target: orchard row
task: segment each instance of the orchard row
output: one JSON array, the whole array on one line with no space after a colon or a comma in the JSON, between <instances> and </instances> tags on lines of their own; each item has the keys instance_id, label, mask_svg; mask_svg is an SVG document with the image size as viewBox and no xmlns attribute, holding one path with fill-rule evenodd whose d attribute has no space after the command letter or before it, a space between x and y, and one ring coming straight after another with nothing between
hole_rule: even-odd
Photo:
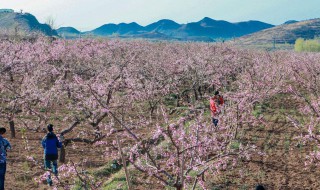
<instances>
[{"instance_id":1,"label":"orchard row","mask_svg":"<svg viewBox=\"0 0 320 190\"><path fill-rule=\"evenodd\" d=\"M277 52L269 52L238 49L233 46L202 43L184 43L102 40L55 40L39 39L34 42L22 42L0 41L0 113L1 123L6 123L10 126L11 136L15 137L16 123L22 123L28 129L37 131L50 122L69 127L62 128L58 133L66 135L65 146L72 142L84 142L90 144L107 144L109 157L119 158L119 146L114 142L108 142L108 138L115 135L121 139L125 159L138 170L151 176L162 184L180 189L184 187L195 188L198 184L206 188L201 176L206 175L216 175L220 169L229 169L235 166L238 160L259 152L251 144L241 144L236 148L230 148L243 126L257 126L265 121L263 115L254 115L253 110L265 100L283 93L299 102L299 111L306 119L303 125L293 115L287 115L288 120L301 129L303 140L308 141L312 140L318 142L320 138L317 133L320 115L319 99L320 93L320 54L311 53ZM224 110L220 116L219 129L213 130L208 109L208 98L218 89L227 101ZM320 154L313 152L308 159L309 163L320 159ZM99 188L100 182L91 182L92 187ZM63 153L59 160L64 161ZM80 175L75 171L73 175Z\"/></svg>"}]
</instances>

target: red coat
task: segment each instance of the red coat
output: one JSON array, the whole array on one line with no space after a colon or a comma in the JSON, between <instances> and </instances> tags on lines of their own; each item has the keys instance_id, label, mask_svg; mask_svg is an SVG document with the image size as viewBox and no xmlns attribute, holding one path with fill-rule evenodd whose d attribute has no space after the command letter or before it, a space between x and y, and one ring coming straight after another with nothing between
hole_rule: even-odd
<instances>
[{"instance_id":1,"label":"red coat","mask_svg":"<svg viewBox=\"0 0 320 190\"><path fill-rule=\"evenodd\" d=\"M224 100L222 96L215 96L211 98L210 99L210 106L211 114L212 116L216 116L220 111L219 106L220 106L224 104ZM219 103L217 106L216 99Z\"/></svg>"},{"instance_id":2,"label":"red coat","mask_svg":"<svg viewBox=\"0 0 320 190\"><path fill-rule=\"evenodd\" d=\"M214 99L215 98L210 98L210 105L211 115L213 116L217 115L218 108Z\"/></svg>"},{"instance_id":3,"label":"red coat","mask_svg":"<svg viewBox=\"0 0 320 190\"><path fill-rule=\"evenodd\" d=\"M217 99L219 103L219 105L223 105L224 104L224 100L222 96L218 95L217 95L213 97L214 100Z\"/></svg>"}]
</instances>

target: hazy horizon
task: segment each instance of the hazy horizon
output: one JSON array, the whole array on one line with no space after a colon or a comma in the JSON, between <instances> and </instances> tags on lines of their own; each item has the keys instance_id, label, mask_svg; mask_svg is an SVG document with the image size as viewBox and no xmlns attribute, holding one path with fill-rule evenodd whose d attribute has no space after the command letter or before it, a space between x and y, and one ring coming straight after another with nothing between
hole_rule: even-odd
<instances>
[{"instance_id":1,"label":"hazy horizon","mask_svg":"<svg viewBox=\"0 0 320 190\"><path fill-rule=\"evenodd\" d=\"M8 1L4 0L0 0L1 8L10 8L18 12L21 8L24 12L28 12L36 16L39 21L43 24L50 17L54 19L56 27L71 26L82 31L92 30L104 24L113 23L126 23L135 22L143 26L145 26L161 19L169 19L182 24L192 22L198 21L205 17L209 17L216 20L225 20L231 22L237 22L253 20L257 20L271 24L278 25L290 20L305 20L315 18L319 18L320 8L320 2L317 0L311 0L302 2L301 0L270 0L257 3L255 0L244 0L240 1L234 0L227 0L223 1L219 0L176 0L173 2L169 0L156 1L154 0L119 0L115 1L109 0L57 0L53 1L47 0L23 0L25 1L14 0Z\"/></svg>"}]
</instances>

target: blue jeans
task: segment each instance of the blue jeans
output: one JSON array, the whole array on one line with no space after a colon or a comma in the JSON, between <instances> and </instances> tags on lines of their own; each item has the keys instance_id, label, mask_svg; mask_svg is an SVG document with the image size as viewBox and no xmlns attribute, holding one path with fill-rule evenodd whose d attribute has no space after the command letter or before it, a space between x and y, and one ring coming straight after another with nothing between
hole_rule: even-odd
<instances>
[{"instance_id":1,"label":"blue jeans","mask_svg":"<svg viewBox=\"0 0 320 190\"><path fill-rule=\"evenodd\" d=\"M58 168L57 164L57 160L44 160L44 163L45 169L52 169L52 173L55 173L53 174L58 175L58 171L57 168Z\"/></svg>"},{"instance_id":2,"label":"blue jeans","mask_svg":"<svg viewBox=\"0 0 320 190\"><path fill-rule=\"evenodd\" d=\"M212 117L212 122L215 126L216 128L219 120L214 118L213 119Z\"/></svg>"},{"instance_id":3,"label":"blue jeans","mask_svg":"<svg viewBox=\"0 0 320 190\"><path fill-rule=\"evenodd\" d=\"M0 163L0 190L4 190L5 175L6 171L6 163Z\"/></svg>"},{"instance_id":4,"label":"blue jeans","mask_svg":"<svg viewBox=\"0 0 320 190\"><path fill-rule=\"evenodd\" d=\"M57 176L58 175L57 164L57 160L44 160L44 165L46 170L48 170L52 169L52 173ZM51 177L51 175L48 175L46 180L48 184L48 185L52 186L53 184Z\"/></svg>"}]
</instances>

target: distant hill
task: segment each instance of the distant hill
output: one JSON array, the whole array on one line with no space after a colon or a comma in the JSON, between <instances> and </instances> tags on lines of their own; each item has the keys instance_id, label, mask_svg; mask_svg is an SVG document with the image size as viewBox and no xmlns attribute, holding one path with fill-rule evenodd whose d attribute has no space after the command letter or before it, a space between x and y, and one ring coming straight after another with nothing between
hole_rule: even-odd
<instances>
[{"instance_id":1,"label":"distant hill","mask_svg":"<svg viewBox=\"0 0 320 190\"><path fill-rule=\"evenodd\" d=\"M82 33L76 29L72 27L60 27L60 28L56 30L59 36L69 39L76 38Z\"/></svg>"},{"instance_id":2,"label":"distant hill","mask_svg":"<svg viewBox=\"0 0 320 190\"><path fill-rule=\"evenodd\" d=\"M53 31L50 26L46 24L43 24L39 23L37 19L32 14L26 13L18 13L10 11L0 11L0 30L12 34L16 33L23 34L37 33L41 33L48 36L52 36L57 35L57 33L54 29Z\"/></svg>"},{"instance_id":3,"label":"distant hill","mask_svg":"<svg viewBox=\"0 0 320 190\"><path fill-rule=\"evenodd\" d=\"M163 19L151 24L150 24L145 27L145 30L149 32L157 32L170 36L172 35L174 31L181 27L181 25L171 20L167 19Z\"/></svg>"},{"instance_id":4,"label":"distant hill","mask_svg":"<svg viewBox=\"0 0 320 190\"><path fill-rule=\"evenodd\" d=\"M63 33L77 34L81 34L79 33L81 32L76 29L72 27L61 27L55 31L59 32L58 33L58 34Z\"/></svg>"},{"instance_id":5,"label":"distant hill","mask_svg":"<svg viewBox=\"0 0 320 190\"><path fill-rule=\"evenodd\" d=\"M241 36L248 34L268 28L274 27L273 25L265 23L258 21L252 21L244 22L232 23L222 20L216 20L206 17L201 20L197 22L194 22L182 25L181 27L177 29L173 35L177 37L209 37L213 39L221 38L228 39Z\"/></svg>"},{"instance_id":6,"label":"distant hill","mask_svg":"<svg viewBox=\"0 0 320 190\"><path fill-rule=\"evenodd\" d=\"M138 24L134 22L127 24L126 23L114 24L107 24L100 26L100 27L88 32L86 33L88 33L99 36L118 35L127 35L138 34L144 31L144 27L143 27Z\"/></svg>"},{"instance_id":7,"label":"distant hill","mask_svg":"<svg viewBox=\"0 0 320 190\"><path fill-rule=\"evenodd\" d=\"M309 39L313 39L315 37L319 37L320 35L320 19L313 19L309 20L297 22L295 21L290 21L278 26L260 31L255 33L244 36L237 39L236 38L236 43L242 44L244 45L249 44L247 45L254 44L262 44L273 43L274 41L277 43L287 43L291 44L295 43L295 40L299 38Z\"/></svg>"}]
</instances>

